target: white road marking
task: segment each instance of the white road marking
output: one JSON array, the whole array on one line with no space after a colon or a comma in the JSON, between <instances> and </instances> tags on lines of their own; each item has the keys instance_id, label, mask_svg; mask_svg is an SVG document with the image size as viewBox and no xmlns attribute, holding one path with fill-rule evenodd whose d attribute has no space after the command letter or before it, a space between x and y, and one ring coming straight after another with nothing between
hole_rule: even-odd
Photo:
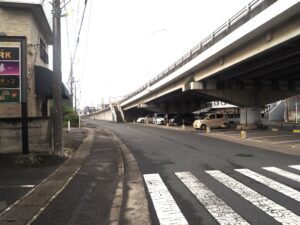
<instances>
[{"instance_id":1,"label":"white road marking","mask_svg":"<svg viewBox=\"0 0 300 225\"><path fill-rule=\"evenodd\" d=\"M176 175L194 195L199 201L217 221L222 225L226 225L230 224L235 225L245 225L250 223L245 220L238 214L234 210L218 197L208 188L189 172L177 172Z\"/></svg>"},{"instance_id":2,"label":"white road marking","mask_svg":"<svg viewBox=\"0 0 300 225\"><path fill-rule=\"evenodd\" d=\"M289 167L299 170L300 170L300 165L290 165Z\"/></svg>"},{"instance_id":3,"label":"white road marking","mask_svg":"<svg viewBox=\"0 0 300 225\"><path fill-rule=\"evenodd\" d=\"M234 170L254 180L263 184L268 187L281 193L295 200L300 202L300 192L292 188L278 182L248 169L236 169Z\"/></svg>"},{"instance_id":4,"label":"white road marking","mask_svg":"<svg viewBox=\"0 0 300 225\"><path fill-rule=\"evenodd\" d=\"M36 186L34 185L14 185L10 186L9 185L5 186L0 186L0 188L33 188Z\"/></svg>"},{"instance_id":5,"label":"white road marking","mask_svg":"<svg viewBox=\"0 0 300 225\"><path fill-rule=\"evenodd\" d=\"M282 141L276 142L272 142L270 143L277 144L285 143L296 142L300 142L300 140L291 140L287 141Z\"/></svg>"},{"instance_id":6,"label":"white road marking","mask_svg":"<svg viewBox=\"0 0 300 225\"><path fill-rule=\"evenodd\" d=\"M283 137L296 136L292 134L288 135L276 135L264 136L250 137L252 138L259 139L270 138L274 138Z\"/></svg>"},{"instance_id":7,"label":"white road marking","mask_svg":"<svg viewBox=\"0 0 300 225\"><path fill-rule=\"evenodd\" d=\"M69 177L63 186L53 195L43 207L39 209L39 210L31 219L26 225L31 225L39 216L48 206L65 188L73 178L78 172L80 170L81 166L75 170L73 174Z\"/></svg>"},{"instance_id":8,"label":"white road marking","mask_svg":"<svg viewBox=\"0 0 300 225\"><path fill-rule=\"evenodd\" d=\"M172 196L169 192L167 188L159 175L160 174L145 174L144 177L145 181L151 197L158 218L161 225L188 225L188 223L180 210Z\"/></svg>"},{"instance_id":9,"label":"white road marking","mask_svg":"<svg viewBox=\"0 0 300 225\"><path fill-rule=\"evenodd\" d=\"M284 170L280 169L276 167L264 167L262 168L266 170L274 173L287 178L293 180L297 182L300 182L300 176L294 173Z\"/></svg>"},{"instance_id":10,"label":"white road marking","mask_svg":"<svg viewBox=\"0 0 300 225\"><path fill-rule=\"evenodd\" d=\"M263 141L249 138L244 139L246 140L258 142L263 142Z\"/></svg>"},{"instance_id":11,"label":"white road marking","mask_svg":"<svg viewBox=\"0 0 300 225\"><path fill-rule=\"evenodd\" d=\"M205 171L210 175L220 182L235 192L240 195L254 205L272 217L279 222L286 225L300 224L300 217L294 213L264 196L255 191L225 174L217 170L212 171Z\"/></svg>"}]
</instances>

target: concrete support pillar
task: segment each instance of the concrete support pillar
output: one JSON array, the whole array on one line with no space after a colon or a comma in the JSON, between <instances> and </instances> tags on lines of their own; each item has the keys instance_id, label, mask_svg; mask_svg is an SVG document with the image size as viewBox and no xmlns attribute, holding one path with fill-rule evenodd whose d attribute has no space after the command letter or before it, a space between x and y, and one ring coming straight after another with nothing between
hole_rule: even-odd
<instances>
[{"instance_id":1,"label":"concrete support pillar","mask_svg":"<svg viewBox=\"0 0 300 225\"><path fill-rule=\"evenodd\" d=\"M250 129L257 128L258 126L261 122L261 116L260 107L241 107L240 110L240 123L243 129Z\"/></svg>"}]
</instances>

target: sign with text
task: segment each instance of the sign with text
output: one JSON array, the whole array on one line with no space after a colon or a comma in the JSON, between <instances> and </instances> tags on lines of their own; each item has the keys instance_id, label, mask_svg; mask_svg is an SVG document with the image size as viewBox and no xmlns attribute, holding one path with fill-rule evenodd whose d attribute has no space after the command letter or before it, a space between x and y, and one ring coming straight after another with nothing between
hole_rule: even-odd
<instances>
[{"instance_id":1,"label":"sign with text","mask_svg":"<svg viewBox=\"0 0 300 225\"><path fill-rule=\"evenodd\" d=\"M0 46L0 102L19 102L21 101L20 97L21 85L21 68L20 51L20 47L8 47Z\"/></svg>"},{"instance_id":2,"label":"sign with text","mask_svg":"<svg viewBox=\"0 0 300 225\"><path fill-rule=\"evenodd\" d=\"M18 89L0 89L0 102L20 102L20 90Z\"/></svg>"}]
</instances>

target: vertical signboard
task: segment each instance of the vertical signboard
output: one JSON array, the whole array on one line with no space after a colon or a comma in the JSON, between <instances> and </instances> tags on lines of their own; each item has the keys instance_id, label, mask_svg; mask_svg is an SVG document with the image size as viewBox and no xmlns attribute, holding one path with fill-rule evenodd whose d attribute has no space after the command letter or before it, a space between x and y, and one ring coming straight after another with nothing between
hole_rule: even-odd
<instances>
[{"instance_id":1,"label":"vertical signboard","mask_svg":"<svg viewBox=\"0 0 300 225\"><path fill-rule=\"evenodd\" d=\"M0 36L0 103L20 103L21 109L22 135L22 154L29 154L28 127L28 118L27 95L27 41L26 37L20 36Z\"/></svg>"},{"instance_id":2,"label":"vertical signboard","mask_svg":"<svg viewBox=\"0 0 300 225\"><path fill-rule=\"evenodd\" d=\"M0 44L0 102L21 102L21 95L20 97L21 89L21 78L20 80L21 74L21 60L20 62L21 48L19 47L6 47L1 45L1 42Z\"/></svg>"}]
</instances>

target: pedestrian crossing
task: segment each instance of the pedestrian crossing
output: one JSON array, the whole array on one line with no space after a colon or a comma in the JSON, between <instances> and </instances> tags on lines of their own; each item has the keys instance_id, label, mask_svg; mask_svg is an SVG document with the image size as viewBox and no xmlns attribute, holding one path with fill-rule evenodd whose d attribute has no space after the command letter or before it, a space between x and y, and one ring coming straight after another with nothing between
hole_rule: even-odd
<instances>
[{"instance_id":1,"label":"pedestrian crossing","mask_svg":"<svg viewBox=\"0 0 300 225\"><path fill-rule=\"evenodd\" d=\"M257 190L249 187L235 177L219 170L208 170L204 172L215 180L218 185L221 185L231 190L242 199L255 207L273 219L274 223L278 223L288 225L293 225L300 224L300 214L298 210L298 214L276 202L277 201L265 196ZM186 172L174 172L175 176L198 201L218 224L225 225L246 225L252 223L246 215L240 215L234 207L229 203L224 201L221 196L213 192L210 187L187 170ZM263 185L266 189L270 189L283 195L294 201L290 204L300 204L300 191L293 187L288 186L285 182L300 182L300 176L295 172L300 171L300 165L292 165L288 167L296 171L292 172L276 167L261 167L262 171L268 171L267 176L246 168L236 169L233 170L249 181ZM158 219L161 225L184 224L190 224L180 209L181 205L176 202L160 175L156 174L144 174L144 179ZM276 180L277 175L282 180L286 179L286 181L281 183ZM272 178L268 177L272 173ZM300 205L295 206L299 207Z\"/></svg>"}]
</instances>

